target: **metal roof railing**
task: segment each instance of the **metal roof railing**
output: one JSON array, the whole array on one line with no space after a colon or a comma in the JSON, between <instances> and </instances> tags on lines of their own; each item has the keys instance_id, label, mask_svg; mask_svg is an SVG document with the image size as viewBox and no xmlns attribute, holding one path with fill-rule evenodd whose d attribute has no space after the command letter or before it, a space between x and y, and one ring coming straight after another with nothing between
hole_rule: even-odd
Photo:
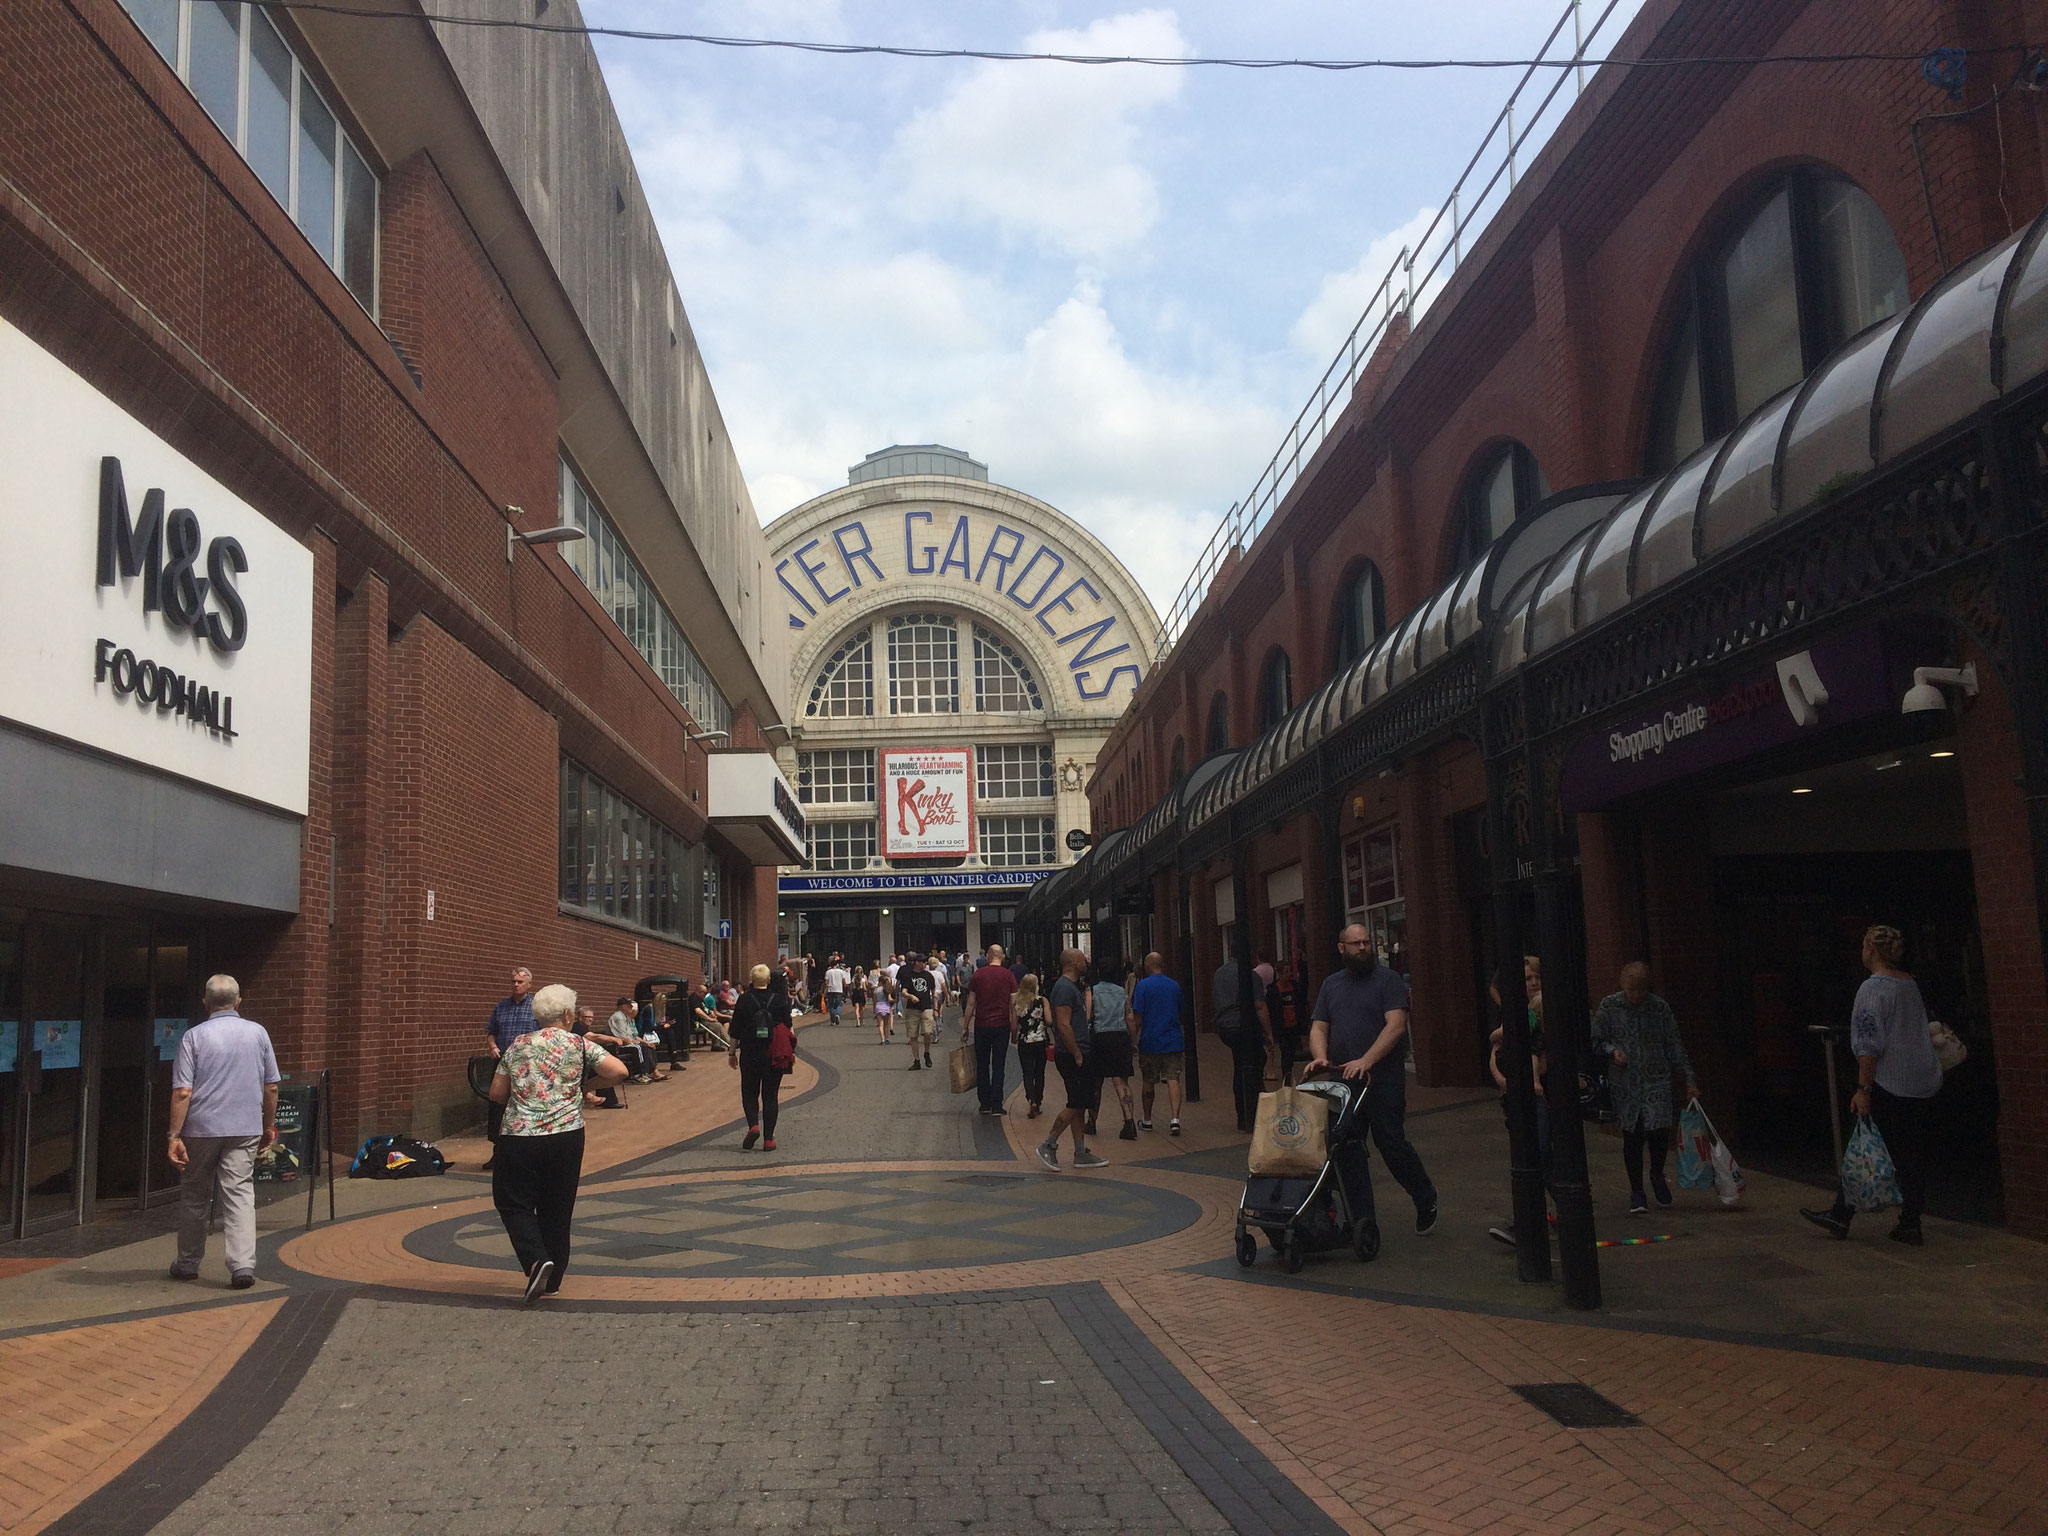
<instances>
[{"instance_id":1,"label":"metal roof railing","mask_svg":"<svg viewBox=\"0 0 2048 1536\"><path fill-rule=\"evenodd\" d=\"M1401 250L1250 492L1231 507L1203 548L1161 626L1157 654L1161 661L1181 636L1231 552L1248 547L1267 524L1323 441L1396 315L1413 317L1418 290L1427 296L1430 285L1458 268L1465 245L1476 239L1516 186L1521 158L1532 137L1555 126L1551 112L1568 79L1575 81L1575 92L1555 114L1558 119L1584 89L1587 48L1607 26L1622 0L1608 0L1588 29L1583 23L1582 0L1570 0L1417 243ZM1540 73L1549 77L1546 90L1530 90ZM1569 30L1571 51L1553 53Z\"/></svg>"}]
</instances>

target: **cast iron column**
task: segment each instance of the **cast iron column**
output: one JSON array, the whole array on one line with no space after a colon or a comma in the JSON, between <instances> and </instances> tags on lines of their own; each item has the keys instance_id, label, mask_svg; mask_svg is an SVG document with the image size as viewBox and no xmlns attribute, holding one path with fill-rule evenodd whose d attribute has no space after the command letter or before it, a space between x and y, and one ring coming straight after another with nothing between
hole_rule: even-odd
<instances>
[{"instance_id":1,"label":"cast iron column","mask_svg":"<svg viewBox=\"0 0 2048 1536\"><path fill-rule=\"evenodd\" d=\"M1538 877L1536 888L1538 947L1543 966L1547 1068L1544 1080L1551 1141L1551 1194L1557 1206L1559 1252L1567 1304L1577 1310L1593 1310L1602 1305L1596 1234L1578 1092L1582 1030L1590 1013L1585 978L1583 911L1562 871L1553 867Z\"/></svg>"},{"instance_id":2,"label":"cast iron column","mask_svg":"<svg viewBox=\"0 0 2048 1536\"><path fill-rule=\"evenodd\" d=\"M1182 1019L1185 1050L1183 1068L1185 1101L1192 1103L1200 1100L1200 1074L1197 1035L1198 1022L1195 1010L1196 965L1194 952L1190 878L1183 864L1180 849L1176 845L1175 860L1179 906L1180 965L1183 993Z\"/></svg>"},{"instance_id":3,"label":"cast iron column","mask_svg":"<svg viewBox=\"0 0 2048 1536\"><path fill-rule=\"evenodd\" d=\"M1498 1021L1502 1035L1498 1060L1504 1077L1509 1139L1512 1216L1519 1279L1530 1284L1547 1282L1552 1278L1546 1202L1542 1176L1522 961L1524 945L1513 816L1508 803L1504 768L1498 761L1488 764L1491 839L1494 869L1497 953L1495 987L1499 1000Z\"/></svg>"}]
</instances>

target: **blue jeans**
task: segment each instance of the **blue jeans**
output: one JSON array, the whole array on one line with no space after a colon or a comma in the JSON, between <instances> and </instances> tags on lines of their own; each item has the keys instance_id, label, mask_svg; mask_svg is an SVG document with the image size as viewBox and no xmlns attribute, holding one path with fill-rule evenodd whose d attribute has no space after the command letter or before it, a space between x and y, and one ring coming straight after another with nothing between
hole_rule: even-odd
<instances>
[{"instance_id":1,"label":"blue jeans","mask_svg":"<svg viewBox=\"0 0 2048 1536\"><path fill-rule=\"evenodd\" d=\"M1007 1062L1011 1039L1010 1026L985 1028L978 1025L973 1029L979 1102L984 1109L1000 1109L1003 1103Z\"/></svg>"}]
</instances>

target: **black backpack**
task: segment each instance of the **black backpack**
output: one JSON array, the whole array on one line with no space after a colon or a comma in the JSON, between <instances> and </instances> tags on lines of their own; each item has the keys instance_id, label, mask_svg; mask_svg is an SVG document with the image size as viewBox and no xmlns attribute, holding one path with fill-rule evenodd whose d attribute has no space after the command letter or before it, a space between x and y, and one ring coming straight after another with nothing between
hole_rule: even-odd
<instances>
[{"instance_id":1,"label":"black backpack","mask_svg":"<svg viewBox=\"0 0 2048 1536\"><path fill-rule=\"evenodd\" d=\"M444 1173L447 1167L446 1159L435 1145L404 1135L379 1134L370 1137L355 1156L348 1171L351 1178L394 1179L428 1176Z\"/></svg>"}]
</instances>

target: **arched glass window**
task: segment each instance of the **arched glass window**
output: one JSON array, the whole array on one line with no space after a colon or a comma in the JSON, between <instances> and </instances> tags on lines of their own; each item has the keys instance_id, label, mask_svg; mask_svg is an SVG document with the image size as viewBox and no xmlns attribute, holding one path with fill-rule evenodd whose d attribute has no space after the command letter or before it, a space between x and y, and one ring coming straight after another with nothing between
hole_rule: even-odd
<instances>
[{"instance_id":1,"label":"arched glass window","mask_svg":"<svg viewBox=\"0 0 2048 1536\"><path fill-rule=\"evenodd\" d=\"M1170 774L1169 789L1179 784L1186 774L1186 748L1185 737L1176 737L1172 749L1170 759Z\"/></svg>"},{"instance_id":2,"label":"arched glass window","mask_svg":"<svg viewBox=\"0 0 2048 1536\"><path fill-rule=\"evenodd\" d=\"M1226 693L1219 691L1214 695L1208 715L1205 751L1211 753L1229 749L1230 743L1229 703Z\"/></svg>"},{"instance_id":3,"label":"arched glass window","mask_svg":"<svg viewBox=\"0 0 2048 1536\"><path fill-rule=\"evenodd\" d=\"M873 691L873 653L870 633L861 631L841 644L824 663L817 676L806 706L806 715L828 717L870 716L874 714Z\"/></svg>"},{"instance_id":4,"label":"arched glass window","mask_svg":"<svg viewBox=\"0 0 2048 1536\"><path fill-rule=\"evenodd\" d=\"M1905 260L1881 210L1861 188L1837 174L1802 168L1771 183L1687 274L1683 301L1658 376L1646 461L1650 473L1664 472L1709 440L1727 432L1760 403L1800 380L1849 337L1907 306Z\"/></svg>"},{"instance_id":5,"label":"arched glass window","mask_svg":"<svg viewBox=\"0 0 2048 1536\"><path fill-rule=\"evenodd\" d=\"M1382 577L1373 563L1365 562L1351 574L1340 589L1333 618L1333 660L1336 668L1341 669L1362 658L1383 633L1385 625L1385 604Z\"/></svg>"},{"instance_id":6,"label":"arched glass window","mask_svg":"<svg viewBox=\"0 0 2048 1536\"><path fill-rule=\"evenodd\" d=\"M1485 459L1469 477L1459 505L1459 537L1451 569L1454 573L1471 565L1520 518L1550 494L1548 483L1534 455L1519 442L1509 442Z\"/></svg>"},{"instance_id":7,"label":"arched glass window","mask_svg":"<svg viewBox=\"0 0 2048 1536\"><path fill-rule=\"evenodd\" d=\"M935 615L911 615L890 619L887 633L891 713L900 714L958 713L960 707L958 627L953 617Z\"/></svg>"},{"instance_id":8,"label":"arched glass window","mask_svg":"<svg viewBox=\"0 0 2048 1536\"><path fill-rule=\"evenodd\" d=\"M1258 729L1263 732L1278 724L1292 708L1291 663L1286 651L1276 648L1269 656L1261 672L1259 695Z\"/></svg>"},{"instance_id":9,"label":"arched glass window","mask_svg":"<svg viewBox=\"0 0 2048 1536\"><path fill-rule=\"evenodd\" d=\"M1008 644L977 623L973 628L975 683L975 709L980 712L1011 713L1044 710L1042 696L1026 662Z\"/></svg>"}]
</instances>

